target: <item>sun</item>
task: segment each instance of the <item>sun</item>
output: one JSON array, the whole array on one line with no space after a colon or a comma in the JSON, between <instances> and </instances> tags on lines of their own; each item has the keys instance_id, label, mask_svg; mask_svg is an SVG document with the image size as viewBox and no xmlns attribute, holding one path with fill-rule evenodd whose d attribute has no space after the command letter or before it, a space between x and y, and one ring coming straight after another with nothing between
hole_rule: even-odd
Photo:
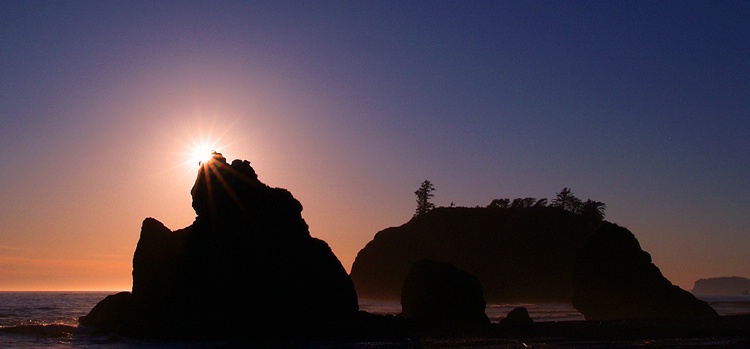
<instances>
[{"instance_id":1,"label":"sun","mask_svg":"<svg viewBox=\"0 0 750 349\"><path fill-rule=\"evenodd\" d=\"M200 144L193 146L189 153L190 163L195 164L202 164L207 162L213 158L213 154L216 150L212 146L205 144Z\"/></svg>"},{"instance_id":2,"label":"sun","mask_svg":"<svg viewBox=\"0 0 750 349\"><path fill-rule=\"evenodd\" d=\"M221 132L216 132L216 122L215 118L209 125L204 125L199 118L191 123L189 117L181 127L183 128L175 127L177 132L171 132L167 136L172 139L173 146L170 154L173 160L174 168L179 168L184 171L182 178L190 178L202 167L225 152L231 152L231 148L236 145L236 141L228 142L230 132L236 122L229 123Z\"/></svg>"}]
</instances>

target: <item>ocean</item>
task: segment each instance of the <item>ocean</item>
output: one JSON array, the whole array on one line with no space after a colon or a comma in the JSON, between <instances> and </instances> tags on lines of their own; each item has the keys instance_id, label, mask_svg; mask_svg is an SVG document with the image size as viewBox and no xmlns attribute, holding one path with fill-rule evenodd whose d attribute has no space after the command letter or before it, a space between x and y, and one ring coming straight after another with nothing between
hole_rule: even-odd
<instances>
[{"instance_id":1,"label":"ocean","mask_svg":"<svg viewBox=\"0 0 750 349\"><path fill-rule=\"evenodd\" d=\"M116 292L0 292L0 348L18 348L22 349L41 348L95 348L120 349L149 348L153 349L190 348L224 348L228 344L219 342L170 343L142 341L127 339L112 342L108 336L93 335L86 333L77 327L77 319L81 316L86 315L92 307L106 296ZM526 307L536 322L549 321L570 321L583 320L583 316L569 304L559 303L541 303L539 304L488 304L486 311L491 321L496 323L512 309L521 306ZM704 298L721 315L750 314L750 296L738 297L708 297ZM361 300L360 309L377 314L397 314L401 311L399 302L389 302ZM366 347L371 348L379 346L369 342Z\"/></svg>"},{"instance_id":2,"label":"ocean","mask_svg":"<svg viewBox=\"0 0 750 349\"><path fill-rule=\"evenodd\" d=\"M500 319L505 317L510 311L517 307L526 307L530 315L536 322L547 321L569 321L584 320L583 315L578 312L572 305L564 303L507 303L505 304L488 304L485 311L491 322L498 323ZM401 312L401 306L399 302L390 302L378 301L360 300L360 309L375 314L397 314Z\"/></svg>"}]
</instances>

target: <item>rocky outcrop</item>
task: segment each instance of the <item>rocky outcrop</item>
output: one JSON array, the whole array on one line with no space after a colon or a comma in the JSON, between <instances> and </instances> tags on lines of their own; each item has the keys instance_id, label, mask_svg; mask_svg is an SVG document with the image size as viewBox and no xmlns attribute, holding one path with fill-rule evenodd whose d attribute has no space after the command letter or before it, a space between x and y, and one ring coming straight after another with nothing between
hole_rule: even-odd
<instances>
[{"instance_id":1,"label":"rocky outcrop","mask_svg":"<svg viewBox=\"0 0 750 349\"><path fill-rule=\"evenodd\" d=\"M133 259L133 280L132 299L124 312L108 312L95 316L97 307L106 308L114 302L106 299L81 320L82 324L104 328L114 328L119 335L138 337L180 338L241 336L248 339L291 338L312 338L338 336L335 332L351 326L352 321L359 318L357 297L351 280L343 267L326 243L310 236L307 225L301 216L302 206L287 190L269 187L261 182L248 161L235 160L230 164L218 153L213 159L201 165L195 184L191 192L197 217L191 226L173 232L152 217L144 220L139 241Z\"/></svg>"},{"instance_id":2,"label":"rocky outcrop","mask_svg":"<svg viewBox=\"0 0 750 349\"><path fill-rule=\"evenodd\" d=\"M113 332L118 328L127 317L132 305L132 294L129 292L121 292L116 294L107 296L100 302L86 315L81 317L79 320L80 325L85 326L90 326L95 327L98 332Z\"/></svg>"},{"instance_id":3,"label":"rocky outcrop","mask_svg":"<svg viewBox=\"0 0 750 349\"><path fill-rule=\"evenodd\" d=\"M398 300L401 288L412 264L424 258L449 263L476 276L482 284L485 298L491 302L536 301L569 301L573 294L571 279L576 256L585 238L595 230L588 220L580 216L561 209L549 207L531 208L438 208L414 218L402 226L383 230L359 252L351 268L351 275L360 298L389 299Z\"/></svg>"},{"instance_id":4,"label":"rocky outcrop","mask_svg":"<svg viewBox=\"0 0 750 349\"><path fill-rule=\"evenodd\" d=\"M482 287L478 280L472 275L449 264L428 260L423 260L414 264L405 280L401 294L402 316L406 319L413 331L420 333L426 332L443 334L474 330L487 326L491 323L485 313L486 303L483 296Z\"/></svg>"},{"instance_id":5,"label":"rocky outcrop","mask_svg":"<svg viewBox=\"0 0 750 349\"><path fill-rule=\"evenodd\" d=\"M501 319L499 323L502 325L524 325L533 324L533 319L531 318L527 308L523 307L516 307L507 314L505 318Z\"/></svg>"},{"instance_id":6,"label":"rocky outcrop","mask_svg":"<svg viewBox=\"0 0 750 349\"><path fill-rule=\"evenodd\" d=\"M741 277L733 277L721 277L704 279L700 279L696 281L691 292L695 295L704 296L733 296L750 295L750 279Z\"/></svg>"},{"instance_id":7,"label":"rocky outcrop","mask_svg":"<svg viewBox=\"0 0 750 349\"><path fill-rule=\"evenodd\" d=\"M587 238L578 256L574 270L573 285L575 292L572 303L588 320L631 319L674 319L716 317L719 315L705 302L699 300L689 293L671 284L651 261L651 256L641 248L638 242L631 232L615 224L604 222L596 232Z\"/></svg>"},{"instance_id":8,"label":"rocky outcrop","mask_svg":"<svg viewBox=\"0 0 750 349\"><path fill-rule=\"evenodd\" d=\"M712 317L718 314L706 303L698 300L689 293L671 284L651 262L650 255L641 249L635 237L626 229L605 221L596 221L553 207L534 207L530 208L438 208L414 218L402 226L381 231L359 253L352 267L351 274L360 298L396 298L411 265L424 258L449 263L476 276L482 285L485 297L489 302L538 301L571 302L588 319L650 319Z\"/></svg>"}]
</instances>

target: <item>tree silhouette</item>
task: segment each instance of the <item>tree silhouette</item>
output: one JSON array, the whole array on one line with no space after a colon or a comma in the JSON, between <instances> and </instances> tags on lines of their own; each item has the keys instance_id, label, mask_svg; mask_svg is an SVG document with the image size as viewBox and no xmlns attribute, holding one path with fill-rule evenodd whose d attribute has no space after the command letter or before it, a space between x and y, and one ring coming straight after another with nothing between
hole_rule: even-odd
<instances>
[{"instance_id":1,"label":"tree silhouette","mask_svg":"<svg viewBox=\"0 0 750 349\"><path fill-rule=\"evenodd\" d=\"M581 204L579 213L583 216L596 221L603 221L605 214L606 206L603 202L595 201L588 199Z\"/></svg>"},{"instance_id":2,"label":"tree silhouette","mask_svg":"<svg viewBox=\"0 0 750 349\"><path fill-rule=\"evenodd\" d=\"M605 216L606 205L602 202L587 199L585 202L574 196L570 188L566 187L559 191L550 204L546 198L536 199L532 197L518 198L511 200L507 198L495 199L486 207L499 209L510 208L530 208L555 207L577 214L584 216L595 222L602 222Z\"/></svg>"},{"instance_id":3,"label":"tree silhouette","mask_svg":"<svg viewBox=\"0 0 750 349\"><path fill-rule=\"evenodd\" d=\"M433 185L429 180L425 180L417 191L414 192L417 197L417 206L416 211L414 215L415 217L419 215L430 211L435 208L435 205L429 200L434 197L434 194L432 193L435 189Z\"/></svg>"},{"instance_id":4,"label":"tree silhouette","mask_svg":"<svg viewBox=\"0 0 750 349\"><path fill-rule=\"evenodd\" d=\"M535 204L536 200L535 198L531 197L528 197L524 198L517 198L513 200L510 206L510 207L515 208L527 208L531 207Z\"/></svg>"},{"instance_id":5,"label":"tree silhouette","mask_svg":"<svg viewBox=\"0 0 750 349\"><path fill-rule=\"evenodd\" d=\"M534 207L546 207L548 204L548 200L545 198L541 198L543 199L539 199L533 206Z\"/></svg>"},{"instance_id":6,"label":"tree silhouette","mask_svg":"<svg viewBox=\"0 0 750 349\"><path fill-rule=\"evenodd\" d=\"M582 204L581 200L574 196L570 188L566 187L557 193L555 199L552 200L552 204L550 206L554 207L558 207L571 212L579 213Z\"/></svg>"},{"instance_id":7,"label":"tree silhouette","mask_svg":"<svg viewBox=\"0 0 750 349\"><path fill-rule=\"evenodd\" d=\"M504 199L495 199L486 207L491 208L508 208L510 204L510 199L506 198L502 198Z\"/></svg>"}]
</instances>

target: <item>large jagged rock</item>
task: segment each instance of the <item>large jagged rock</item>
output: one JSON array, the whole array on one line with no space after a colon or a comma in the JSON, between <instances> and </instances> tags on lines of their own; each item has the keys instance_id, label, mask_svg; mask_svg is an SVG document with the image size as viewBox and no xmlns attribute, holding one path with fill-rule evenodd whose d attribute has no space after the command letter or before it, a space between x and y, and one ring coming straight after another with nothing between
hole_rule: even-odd
<instances>
[{"instance_id":1,"label":"large jagged rock","mask_svg":"<svg viewBox=\"0 0 750 349\"><path fill-rule=\"evenodd\" d=\"M287 190L269 187L261 182L248 161L234 160L230 165L218 152L213 159L201 165L195 184L191 192L197 217L191 226L173 232L155 219L144 220L139 241L133 259L133 281L132 300L125 311L103 316L82 318L83 322L95 327L106 324L121 335L139 337L180 338L241 336L248 339L295 338L311 338L341 336L336 332L344 328L350 328L353 320L359 318L357 297L350 277L326 243L310 236L307 225L301 216L302 206Z\"/></svg>"},{"instance_id":2,"label":"large jagged rock","mask_svg":"<svg viewBox=\"0 0 750 349\"><path fill-rule=\"evenodd\" d=\"M358 253L350 273L361 298L396 298L411 265L422 258L449 263L476 276L482 284L485 297L489 302L537 302L542 301L571 302L588 319L635 319L688 318L717 316L710 306L670 283L651 262L650 256L642 250L634 236L627 230L609 222L596 221L555 207L528 208L438 208L414 218L402 226L383 230Z\"/></svg>"},{"instance_id":3,"label":"large jagged rock","mask_svg":"<svg viewBox=\"0 0 750 349\"><path fill-rule=\"evenodd\" d=\"M385 299L398 300L402 286L411 266L420 259L429 259L449 263L476 276L483 285L485 299L490 302L541 301L568 302L573 294L571 279L576 255L586 237L594 231L590 221L580 216L561 209L549 207L525 208L457 208L437 208L427 213L419 215L400 227L388 228L378 233L358 254L351 268L351 275L360 298Z\"/></svg>"},{"instance_id":4,"label":"large jagged rock","mask_svg":"<svg viewBox=\"0 0 750 349\"><path fill-rule=\"evenodd\" d=\"M652 319L677 319L718 317L718 313L707 303L696 298L690 293L675 286L661 274L660 270L651 262L651 256L641 248L638 242L631 232L615 224L605 222L586 241L577 260L573 277L574 294L573 305L589 320Z\"/></svg>"},{"instance_id":5,"label":"large jagged rock","mask_svg":"<svg viewBox=\"0 0 750 349\"><path fill-rule=\"evenodd\" d=\"M422 260L413 265L404 283L401 295L402 315L409 323L413 330L418 333L437 333L442 334L475 330L488 326L490 322L485 312L486 303L484 299L481 283L474 276L449 264L430 260Z\"/></svg>"}]
</instances>

